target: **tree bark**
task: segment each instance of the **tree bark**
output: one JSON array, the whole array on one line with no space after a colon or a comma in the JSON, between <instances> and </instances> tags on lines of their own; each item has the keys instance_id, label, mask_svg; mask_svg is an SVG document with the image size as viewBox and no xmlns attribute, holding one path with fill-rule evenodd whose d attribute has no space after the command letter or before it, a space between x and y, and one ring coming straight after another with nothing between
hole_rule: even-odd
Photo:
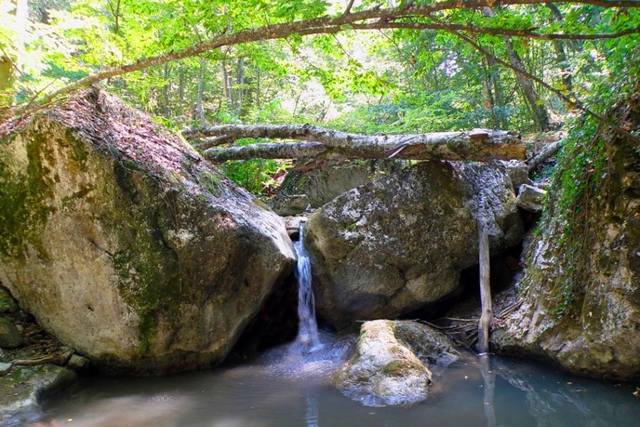
<instances>
[{"instance_id":1,"label":"tree bark","mask_svg":"<svg viewBox=\"0 0 640 427\"><path fill-rule=\"evenodd\" d=\"M182 132L188 139L218 138L227 138L231 140L247 138L290 139L305 141L300 143L283 143L257 144L224 148L209 149L204 153L206 158L215 161L240 160L254 158L290 159L315 157L319 156L333 158L360 159L380 159L392 157L403 159L425 160L429 159L486 161L494 159L523 159L525 155L525 148L518 135L504 131L476 130L469 132L447 132L424 134L382 135L371 135L351 134L335 130L305 125L224 125L206 127ZM221 140L216 139L214 145ZM203 145L209 140L204 139Z\"/></svg>"},{"instance_id":2,"label":"tree bark","mask_svg":"<svg viewBox=\"0 0 640 427\"><path fill-rule=\"evenodd\" d=\"M481 353L488 353L490 348L489 341L490 329L493 316L490 282L490 263L489 242L488 233L482 225L478 223L479 235L479 259L480 277L481 315L478 326L478 351Z\"/></svg>"},{"instance_id":3,"label":"tree bark","mask_svg":"<svg viewBox=\"0 0 640 427\"><path fill-rule=\"evenodd\" d=\"M537 154L529 160L527 161L528 169L530 173L532 172L539 166L548 159L557 153L562 146L565 140L561 139L547 145Z\"/></svg>"}]
</instances>

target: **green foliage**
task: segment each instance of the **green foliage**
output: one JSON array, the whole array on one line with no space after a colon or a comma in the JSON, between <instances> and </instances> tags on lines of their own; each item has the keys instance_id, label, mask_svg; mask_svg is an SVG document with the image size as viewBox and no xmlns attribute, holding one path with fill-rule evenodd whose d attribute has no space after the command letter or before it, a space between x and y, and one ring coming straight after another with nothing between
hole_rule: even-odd
<instances>
[{"instance_id":1,"label":"green foliage","mask_svg":"<svg viewBox=\"0 0 640 427\"><path fill-rule=\"evenodd\" d=\"M357 132L415 132L442 131L483 127L500 127L524 132L535 129L534 116L512 70L498 65L452 33L439 31L392 30L359 32L346 25L341 33L258 42L211 51L198 58L190 58L107 80L108 89L175 130L201 121L216 123L262 122L271 123L314 123ZM26 30L27 40L17 87L17 102L26 102L41 90L58 88L100 69L180 49L221 34L261 26L342 13L346 2L337 0L164 0L34 0ZM610 40L553 41L512 38L514 48L528 71L568 94L574 94L593 110L604 112L616 96L628 89L628 83L640 74L640 36L632 35ZM640 11L558 3L559 18L549 5L494 7L495 17L488 17L476 10L449 10L434 15L438 20L466 25L520 29L536 28L540 32L612 32L640 26ZM255 161L224 166L231 177L257 192L278 169L278 162ZM14 1L0 0L0 45L7 56L17 55ZM556 121L567 121L572 113L554 94L536 84L538 103L544 105ZM501 59L509 58L504 36L474 35L476 42ZM353 11L389 4L374 0L356 1ZM572 92L565 86L567 73L571 74Z\"/></svg>"}]
</instances>

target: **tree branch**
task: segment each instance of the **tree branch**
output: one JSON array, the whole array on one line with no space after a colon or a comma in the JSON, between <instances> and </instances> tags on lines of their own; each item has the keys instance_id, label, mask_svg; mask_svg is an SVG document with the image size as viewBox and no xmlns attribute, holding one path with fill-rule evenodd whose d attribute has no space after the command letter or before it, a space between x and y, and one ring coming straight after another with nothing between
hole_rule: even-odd
<instances>
[{"instance_id":1,"label":"tree branch","mask_svg":"<svg viewBox=\"0 0 640 427\"><path fill-rule=\"evenodd\" d=\"M167 63L173 61L195 56L222 47L259 41L285 38L293 34L302 35L335 33L349 29L350 25L378 19L380 23L405 17L428 16L434 12L457 9L475 9L496 4L496 0L447 0L438 2L387 9L375 8L341 15L337 17L326 16L305 20L264 26L259 28L247 29L228 34L224 33L212 39L184 49L146 58L120 66L107 69L85 77L69 85L52 92L40 99L37 104L28 107L23 105L4 110L1 119L30 113L57 99L62 98L90 85L128 73ZM559 0L555 3L585 4L605 7L640 8L640 0ZM544 4L547 0L500 0L500 6Z\"/></svg>"}]
</instances>

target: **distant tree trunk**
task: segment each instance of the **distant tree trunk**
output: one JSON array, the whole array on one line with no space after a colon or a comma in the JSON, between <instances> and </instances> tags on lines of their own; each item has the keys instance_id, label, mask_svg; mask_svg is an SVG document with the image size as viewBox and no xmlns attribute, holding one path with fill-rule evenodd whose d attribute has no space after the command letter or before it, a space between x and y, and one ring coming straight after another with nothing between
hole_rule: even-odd
<instances>
[{"instance_id":1,"label":"distant tree trunk","mask_svg":"<svg viewBox=\"0 0 640 427\"><path fill-rule=\"evenodd\" d=\"M544 131L548 130L550 126L548 113L545 107L535 89L533 82L520 73L515 73L517 82L530 109L537 127L540 131ZM503 38L505 43L509 61L513 67L523 70L527 70L523 62L514 47L511 37L505 36ZM491 17L495 17L495 12L489 7L483 7L483 15Z\"/></svg>"},{"instance_id":2,"label":"distant tree trunk","mask_svg":"<svg viewBox=\"0 0 640 427\"><path fill-rule=\"evenodd\" d=\"M205 124L204 103L204 97L206 78L206 58L200 58L200 66L199 73L197 94L196 103L194 110L194 115L193 119L200 124Z\"/></svg>"},{"instance_id":3,"label":"distant tree trunk","mask_svg":"<svg viewBox=\"0 0 640 427\"><path fill-rule=\"evenodd\" d=\"M573 94L572 75L565 49L565 43L560 40L553 40L554 50L556 51L557 61L562 73L562 79L565 90L569 94ZM563 20L563 15L557 6L552 3L547 3L546 5L551 11L556 21L561 23Z\"/></svg>"},{"instance_id":4,"label":"distant tree trunk","mask_svg":"<svg viewBox=\"0 0 640 427\"><path fill-rule=\"evenodd\" d=\"M516 73L516 78L519 86L522 91L526 101L530 108L534 117L538 130L545 131L550 128L550 122L547 110L537 92L536 91L532 81L519 73ZM509 59L513 66L520 69L527 69L516 51L510 38L505 38L505 42Z\"/></svg>"},{"instance_id":5,"label":"distant tree trunk","mask_svg":"<svg viewBox=\"0 0 640 427\"><path fill-rule=\"evenodd\" d=\"M182 65L179 67L178 90L178 98L179 102L180 114L183 114L184 110L185 92L185 73L184 68Z\"/></svg>"},{"instance_id":6,"label":"distant tree trunk","mask_svg":"<svg viewBox=\"0 0 640 427\"><path fill-rule=\"evenodd\" d=\"M489 57L485 56L484 78L483 82L486 102L485 106L490 112L492 121L491 126L495 128L500 128L500 121L496 109L498 105L497 94L495 93L496 87L492 70L491 63L494 62Z\"/></svg>"},{"instance_id":7,"label":"distant tree trunk","mask_svg":"<svg viewBox=\"0 0 640 427\"><path fill-rule=\"evenodd\" d=\"M237 115L241 114L242 110L244 95L245 72L244 69L244 60L241 56L237 61L236 68L236 86L234 90L235 96L235 110Z\"/></svg>"},{"instance_id":8,"label":"distant tree trunk","mask_svg":"<svg viewBox=\"0 0 640 427\"><path fill-rule=\"evenodd\" d=\"M255 98L257 108L261 108L261 72L259 67L257 68L256 69L256 100Z\"/></svg>"},{"instance_id":9,"label":"distant tree trunk","mask_svg":"<svg viewBox=\"0 0 640 427\"><path fill-rule=\"evenodd\" d=\"M164 84L162 90L162 100L163 104L162 108L163 114L167 117L171 115L170 96L170 66L168 63L164 65L163 74Z\"/></svg>"},{"instance_id":10,"label":"distant tree trunk","mask_svg":"<svg viewBox=\"0 0 640 427\"><path fill-rule=\"evenodd\" d=\"M228 101L229 106L233 108L233 99L232 88L230 84L230 81L225 60L221 61L221 65L223 84L223 90L224 94Z\"/></svg>"}]
</instances>

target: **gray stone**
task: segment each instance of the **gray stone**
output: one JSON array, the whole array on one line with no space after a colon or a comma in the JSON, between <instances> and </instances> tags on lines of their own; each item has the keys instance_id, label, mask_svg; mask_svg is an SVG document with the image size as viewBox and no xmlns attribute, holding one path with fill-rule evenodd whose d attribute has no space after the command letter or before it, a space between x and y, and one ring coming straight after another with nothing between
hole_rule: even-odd
<instances>
[{"instance_id":1,"label":"gray stone","mask_svg":"<svg viewBox=\"0 0 640 427\"><path fill-rule=\"evenodd\" d=\"M542 211L545 197L547 192L544 190L530 185L524 184L520 186L518 195L517 200L517 206L522 209L531 212L537 213Z\"/></svg>"},{"instance_id":2,"label":"gray stone","mask_svg":"<svg viewBox=\"0 0 640 427\"><path fill-rule=\"evenodd\" d=\"M6 135L0 135L0 282L9 289L22 308L34 315L38 323L62 342L88 357L99 366L130 371L161 372L191 369L222 361L276 284L291 271L295 257L282 220L243 189L236 187L177 136L153 123L150 118L125 106L121 101L92 88L61 104L38 114Z\"/></svg>"},{"instance_id":3,"label":"gray stone","mask_svg":"<svg viewBox=\"0 0 640 427\"><path fill-rule=\"evenodd\" d=\"M306 243L313 261L314 285L319 316L338 328L348 327L354 321L381 318L396 318L449 295L458 288L461 270L478 263L478 222L489 231L492 255L519 243L523 233L523 226L515 204L515 196L509 176L501 165L476 164L470 163L424 162L380 178L366 185L350 190L324 206L311 216L307 226Z\"/></svg>"},{"instance_id":4,"label":"gray stone","mask_svg":"<svg viewBox=\"0 0 640 427\"><path fill-rule=\"evenodd\" d=\"M18 347L22 345L23 341L23 337L18 329L10 319L0 316L0 347L9 349Z\"/></svg>"},{"instance_id":5,"label":"gray stone","mask_svg":"<svg viewBox=\"0 0 640 427\"><path fill-rule=\"evenodd\" d=\"M458 358L458 353L446 337L426 325L411 321L376 320L363 323L360 330L360 335L353 354L348 362L333 375L332 381L344 394L369 406L398 405L410 405L426 399L434 376L428 366L433 365L447 366Z\"/></svg>"}]
</instances>

